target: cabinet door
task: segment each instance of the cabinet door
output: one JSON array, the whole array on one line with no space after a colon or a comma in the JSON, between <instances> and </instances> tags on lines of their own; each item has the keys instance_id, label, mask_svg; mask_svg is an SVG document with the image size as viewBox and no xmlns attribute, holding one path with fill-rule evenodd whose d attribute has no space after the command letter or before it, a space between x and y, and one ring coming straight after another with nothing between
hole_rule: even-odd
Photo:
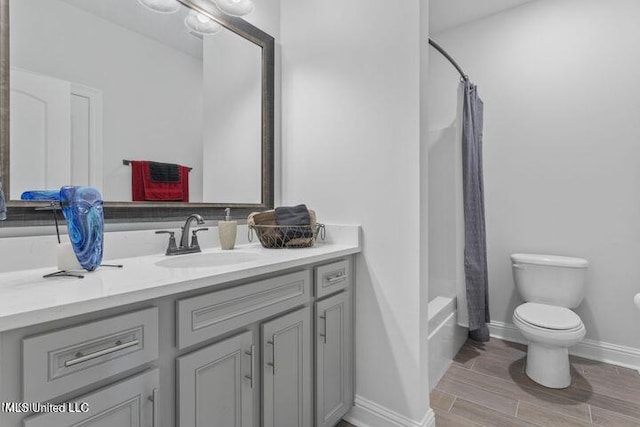
<instances>
[{"instance_id":1,"label":"cabinet door","mask_svg":"<svg viewBox=\"0 0 640 427\"><path fill-rule=\"evenodd\" d=\"M316 427L333 427L352 406L353 396L353 383L351 351L351 331L352 327L351 314L351 304L349 292L344 292L316 303Z\"/></svg>"},{"instance_id":2,"label":"cabinet door","mask_svg":"<svg viewBox=\"0 0 640 427\"><path fill-rule=\"evenodd\" d=\"M307 307L263 324L262 329L263 379L263 427L310 427L312 423L311 390L311 309Z\"/></svg>"},{"instance_id":3,"label":"cabinet door","mask_svg":"<svg viewBox=\"0 0 640 427\"><path fill-rule=\"evenodd\" d=\"M63 413L53 412L33 416L24 420L24 427L74 427L78 426L87 427L144 427L148 426L159 427L156 402L159 384L159 378L158 369L131 378L80 398L67 407L67 411ZM87 408L87 412L83 412L83 408Z\"/></svg>"},{"instance_id":4,"label":"cabinet door","mask_svg":"<svg viewBox=\"0 0 640 427\"><path fill-rule=\"evenodd\" d=\"M253 427L253 392L256 351L252 332L248 331L242 334L217 343L177 359L178 387L178 411L179 427Z\"/></svg>"}]
</instances>

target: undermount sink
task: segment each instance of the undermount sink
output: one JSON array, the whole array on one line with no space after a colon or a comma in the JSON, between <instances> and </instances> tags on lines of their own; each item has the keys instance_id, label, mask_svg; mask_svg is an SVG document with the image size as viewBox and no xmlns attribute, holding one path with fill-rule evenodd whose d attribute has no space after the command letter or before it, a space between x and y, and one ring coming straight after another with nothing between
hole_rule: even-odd
<instances>
[{"instance_id":1,"label":"undermount sink","mask_svg":"<svg viewBox=\"0 0 640 427\"><path fill-rule=\"evenodd\" d=\"M157 266L169 268L205 268L225 266L249 262L253 261L259 258L259 254L242 252L214 252L210 253L201 253L178 256L164 259L156 263Z\"/></svg>"}]
</instances>

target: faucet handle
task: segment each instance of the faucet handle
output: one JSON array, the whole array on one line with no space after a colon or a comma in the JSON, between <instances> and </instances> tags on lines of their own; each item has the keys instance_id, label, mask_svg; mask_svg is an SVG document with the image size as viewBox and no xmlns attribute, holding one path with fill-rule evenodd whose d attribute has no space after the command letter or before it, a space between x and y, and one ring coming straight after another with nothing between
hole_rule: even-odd
<instances>
[{"instance_id":1,"label":"faucet handle","mask_svg":"<svg viewBox=\"0 0 640 427\"><path fill-rule=\"evenodd\" d=\"M166 252L167 255L170 255L176 253L178 249L175 237L175 232L171 231L162 230L160 231L156 231L155 234L169 234L169 243Z\"/></svg>"},{"instance_id":2,"label":"faucet handle","mask_svg":"<svg viewBox=\"0 0 640 427\"><path fill-rule=\"evenodd\" d=\"M208 228L201 228L193 230L192 229L192 233L191 246L193 248L198 248L199 250L199 244L197 236L197 233L201 231L206 231L210 229Z\"/></svg>"}]
</instances>

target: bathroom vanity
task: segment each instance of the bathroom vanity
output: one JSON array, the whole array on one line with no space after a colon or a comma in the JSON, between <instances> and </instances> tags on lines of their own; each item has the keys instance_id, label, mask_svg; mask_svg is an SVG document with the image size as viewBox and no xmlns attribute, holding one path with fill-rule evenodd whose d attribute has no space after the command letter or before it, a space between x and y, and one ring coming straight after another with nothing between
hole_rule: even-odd
<instances>
[{"instance_id":1,"label":"bathroom vanity","mask_svg":"<svg viewBox=\"0 0 640 427\"><path fill-rule=\"evenodd\" d=\"M80 280L72 278L41 279L47 269L0 273L0 402L58 403L64 412L32 413L33 408L14 406L0 408L0 423L3 427L132 426L193 427L206 424L239 427L334 426L353 405L353 348L354 254L360 251L358 244L319 244L312 248L293 250L269 250L250 244L233 251L208 250L200 254L171 257L158 255L112 260L125 266L121 269L102 268Z\"/></svg>"}]
</instances>

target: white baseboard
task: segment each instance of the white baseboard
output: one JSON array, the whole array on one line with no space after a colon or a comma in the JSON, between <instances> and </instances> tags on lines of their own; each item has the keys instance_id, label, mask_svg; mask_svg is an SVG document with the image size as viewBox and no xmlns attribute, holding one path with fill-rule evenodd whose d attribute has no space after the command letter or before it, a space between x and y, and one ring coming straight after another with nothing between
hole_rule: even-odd
<instances>
[{"instance_id":1,"label":"white baseboard","mask_svg":"<svg viewBox=\"0 0 640 427\"><path fill-rule=\"evenodd\" d=\"M584 339L579 343L569 348L569 353L573 355L593 360L625 367L637 370L640 369L640 349L632 348L589 339ZM515 325L501 322L490 322L489 327L491 336L497 338L519 343L528 344Z\"/></svg>"},{"instance_id":2,"label":"white baseboard","mask_svg":"<svg viewBox=\"0 0 640 427\"><path fill-rule=\"evenodd\" d=\"M343 418L348 422L357 427L435 427L435 414L430 408L421 421L416 421L364 398L356 395L354 405L351 411Z\"/></svg>"},{"instance_id":3,"label":"white baseboard","mask_svg":"<svg viewBox=\"0 0 640 427\"><path fill-rule=\"evenodd\" d=\"M503 322L492 321L489 325L490 335L492 337L512 342L520 343L526 345L527 342L522 335L516 326L512 324L503 323Z\"/></svg>"},{"instance_id":4,"label":"white baseboard","mask_svg":"<svg viewBox=\"0 0 640 427\"><path fill-rule=\"evenodd\" d=\"M425 427L436 427L436 423L435 414L433 410L429 409L428 413L425 416L422 422L422 426Z\"/></svg>"},{"instance_id":5,"label":"white baseboard","mask_svg":"<svg viewBox=\"0 0 640 427\"><path fill-rule=\"evenodd\" d=\"M436 422L434 410L430 408L429 410L423 419L421 423L421 427L436 427Z\"/></svg>"}]
</instances>

